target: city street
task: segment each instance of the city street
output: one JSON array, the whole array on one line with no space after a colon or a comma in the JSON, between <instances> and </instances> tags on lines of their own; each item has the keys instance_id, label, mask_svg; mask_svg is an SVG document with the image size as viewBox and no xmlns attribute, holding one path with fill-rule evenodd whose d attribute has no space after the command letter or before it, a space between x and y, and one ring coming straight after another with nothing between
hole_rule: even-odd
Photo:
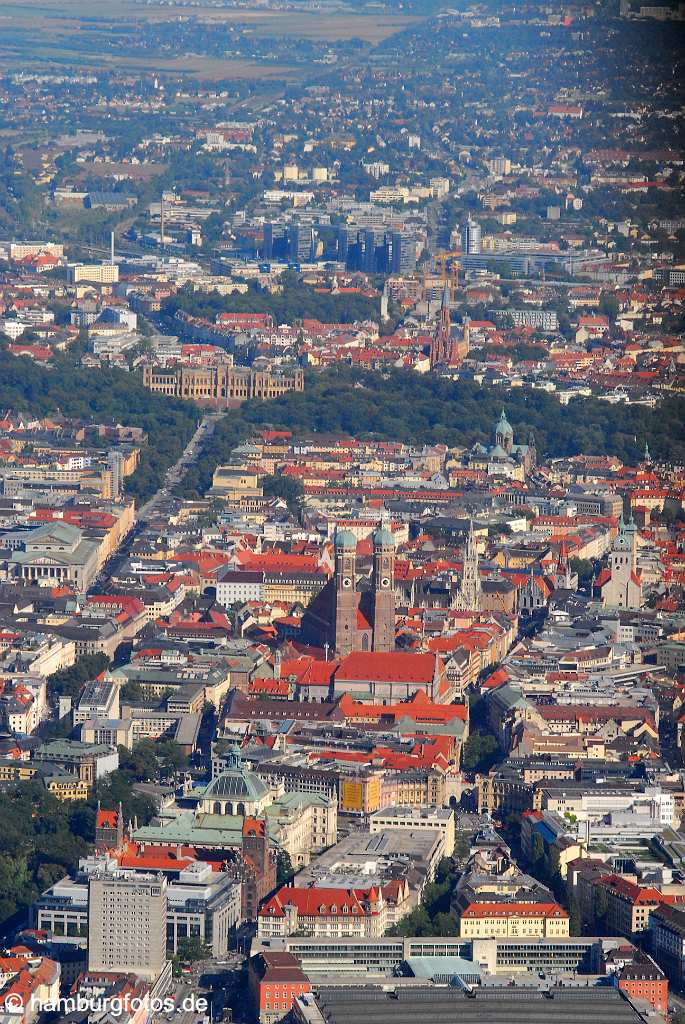
<instances>
[{"instance_id":1,"label":"city street","mask_svg":"<svg viewBox=\"0 0 685 1024\"><path fill-rule=\"evenodd\" d=\"M177 461L166 471L163 484L147 502L137 510L137 519L135 525L113 556L109 559L91 585L90 592L95 593L103 590L111 578L121 567L129 556L133 544L146 527L148 517L160 511L164 501L170 498L171 490L180 483L188 470L200 457L205 446L212 437L217 420L221 418L222 413L209 412L203 418Z\"/></svg>"}]
</instances>

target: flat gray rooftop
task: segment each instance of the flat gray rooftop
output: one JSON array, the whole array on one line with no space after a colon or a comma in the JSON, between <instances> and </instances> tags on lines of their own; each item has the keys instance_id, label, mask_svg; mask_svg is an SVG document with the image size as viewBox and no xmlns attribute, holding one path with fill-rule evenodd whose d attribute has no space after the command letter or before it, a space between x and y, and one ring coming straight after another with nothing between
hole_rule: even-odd
<instances>
[{"instance_id":1,"label":"flat gray rooftop","mask_svg":"<svg viewBox=\"0 0 685 1024\"><path fill-rule=\"evenodd\" d=\"M640 1024L643 1017L618 990L609 988L554 989L547 993L511 988L480 990L473 995L447 988L402 988L389 992L378 988L351 987L321 990L316 1001L327 1024L426 1024L453 1022L457 1024L548 1024L552 1018L556 1024L587 1024L595 1021L604 1024Z\"/></svg>"}]
</instances>

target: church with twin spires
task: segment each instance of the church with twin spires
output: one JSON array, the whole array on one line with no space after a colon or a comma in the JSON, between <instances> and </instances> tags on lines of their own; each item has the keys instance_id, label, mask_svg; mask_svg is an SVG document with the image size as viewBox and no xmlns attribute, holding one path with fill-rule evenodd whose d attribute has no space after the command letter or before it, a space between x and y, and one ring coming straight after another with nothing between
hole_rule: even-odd
<instances>
[{"instance_id":1,"label":"church with twin spires","mask_svg":"<svg viewBox=\"0 0 685 1024\"><path fill-rule=\"evenodd\" d=\"M331 580L312 601L304 614L302 622L302 637L306 643L343 657L354 651L389 652L395 649L395 543L388 523L382 522L372 535L373 561L370 583L359 578L357 570L357 539L351 531L337 530L334 538L335 556L335 571Z\"/></svg>"}]
</instances>

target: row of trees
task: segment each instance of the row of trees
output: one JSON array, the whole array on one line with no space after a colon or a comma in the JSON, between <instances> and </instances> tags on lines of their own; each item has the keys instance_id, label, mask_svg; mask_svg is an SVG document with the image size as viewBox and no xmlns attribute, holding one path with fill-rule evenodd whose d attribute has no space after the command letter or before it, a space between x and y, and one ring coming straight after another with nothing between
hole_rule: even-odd
<instances>
[{"instance_id":1,"label":"row of trees","mask_svg":"<svg viewBox=\"0 0 685 1024\"><path fill-rule=\"evenodd\" d=\"M464 745L462 756L462 766L467 770L482 773L486 773L501 757L499 743L493 735L479 730L473 730Z\"/></svg>"},{"instance_id":2,"label":"row of trees","mask_svg":"<svg viewBox=\"0 0 685 1024\"><path fill-rule=\"evenodd\" d=\"M138 470L126 480L127 491L139 501L143 501L157 491L165 471L179 456L193 432L197 418L197 409L190 403L152 394L137 376L114 368L87 369L75 364L74 355L69 353L56 359L54 367L48 370L26 359L14 357L0 350L0 406L40 416L59 414L89 422L120 424L140 427L148 434L149 444L142 447Z\"/></svg>"},{"instance_id":3,"label":"row of trees","mask_svg":"<svg viewBox=\"0 0 685 1024\"><path fill-rule=\"evenodd\" d=\"M131 785L136 782L157 782L172 778L176 773L188 767L188 759L180 746L175 741L163 739L156 740L144 739L139 742L130 750L124 747L119 747L119 772L127 778Z\"/></svg>"},{"instance_id":4,"label":"row of trees","mask_svg":"<svg viewBox=\"0 0 685 1024\"><path fill-rule=\"evenodd\" d=\"M207 318L214 321L218 313L225 312L271 314L277 323L293 324L305 318L317 319L327 323L346 323L371 319L378 322L380 315L380 301L355 293L338 294L320 293L301 281L297 273L287 272L280 277L281 291L274 293L252 282L244 294L221 295L217 292L207 294L194 291L191 286L186 286L163 303L162 315L172 326L175 313L180 310L194 316Z\"/></svg>"},{"instance_id":5,"label":"row of trees","mask_svg":"<svg viewBox=\"0 0 685 1024\"><path fill-rule=\"evenodd\" d=\"M57 672L48 677L47 683L49 697L68 696L75 697L81 689L84 683L93 680L109 666L109 659L102 653L90 655L83 655L70 667Z\"/></svg>"},{"instance_id":6,"label":"row of trees","mask_svg":"<svg viewBox=\"0 0 685 1024\"><path fill-rule=\"evenodd\" d=\"M470 446L477 442L492 443L495 424L504 405L518 442L526 443L532 433L539 456L550 457L611 453L632 465L641 459L646 440L654 457L679 463L685 462L685 397L676 394L664 398L657 407L611 405L595 398L578 398L563 407L553 395L519 388L509 392L464 381L453 382L401 371L366 372L338 366L322 373L307 375L305 391L290 394L270 402L249 402L223 419L202 459L186 479L187 492L206 490L214 467L227 459L233 447L258 428L272 427L295 432L336 432L381 440L395 439L409 443L442 443L452 446Z\"/></svg>"},{"instance_id":7,"label":"row of trees","mask_svg":"<svg viewBox=\"0 0 685 1024\"><path fill-rule=\"evenodd\" d=\"M570 891L560 872L559 852L552 845L546 853L543 841L539 835L535 834L532 842L531 873L550 889L558 902L567 907L569 915L569 930L571 936L579 936L584 933L591 935L607 935L607 901L606 892L602 886L597 887L592 919L583 923L578 902Z\"/></svg>"},{"instance_id":8,"label":"row of trees","mask_svg":"<svg viewBox=\"0 0 685 1024\"><path fill-rule=\"evenodd\" d=\"M289 511L293 514L297 514L304 494L304 487L301 480L276 474L269 474L262 481L263 492L266 496L277 497L286 501Z\"/></svg>"},{"instance_id":9,"label":"row of trees","mask_svg":"<svg viewBox=\"0 0 685 1024\"><path fill-rule=\"evenodd\" d=\"M457 868L452 858L443 858L437 866L434 882L425 886L419 906L385 933L391 937L443 936L459 936L459 931L456 917L450 911L451 896L457 880Z\"/></svg>"}]
</instances>

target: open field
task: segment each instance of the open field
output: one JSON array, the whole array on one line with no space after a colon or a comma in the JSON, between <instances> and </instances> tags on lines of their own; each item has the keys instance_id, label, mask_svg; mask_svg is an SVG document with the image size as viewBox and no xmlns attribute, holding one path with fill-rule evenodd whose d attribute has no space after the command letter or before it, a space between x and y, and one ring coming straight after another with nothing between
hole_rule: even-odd
<instances>
[{"instance_id":1,"label":"open field","mask_svg":"<svg viewBox=\"0 0 685 1024\"><path fill-rule=\"evenodd\" d=\"M259 36L283 35L316 40L336 41L357 38L371 44L378 43L421 19L416 17L387 14L383 12L368 15L342 12L254 9L225 9L199 4L191 6L152 6L128 0L114 0L102 8L94 7L90 0L65 0L59 3L42 0L24 0L20 3L0 2L0 26L5 43L12 43L12 31L17 30L21 33L30 31L38 46L80 30L83 22L109 32L128 31L131 21L158 23L192 18L216 25L229 24L248 26Z\"/></svg>"},{"instance_id":2,"label":"open field","mask_svg":"<svg viewBox=\"0 0 685 1024\"><path fill-rule=\"evenodd\" d=\"M421 19L384 13L364 14L342 11L342 7L324 11L221 8L200 3L196 6L157 6L131 0L115 0L100 8L88 0L23 0L16 2L0 0L0 65L7 69L40 70L64 67L98 68L104 67L133 71L189 75L208 80L232 79L295 80L309 66L304 62L294 61L284 54L283 62L263 61L250 52L223 57L219 48L205 54L167 46L136 50L128 44L146 27L198 22L215 33L234 26L247 31L256 40L275 38L300 39L324 45L356 39L373 46ZM232 48L227 37L227 50Z\"/></svg>"},{"instance_id":3,"label":"open field","mask_svg":"<svg viewBox=\"0 0 685 1024\"><path fill-rule=\"evenodd\" d=\"M99 52L85 54L81 51L45 46L35 48L32 53L33 70L56 70L60 66L64 68L79 67L83 69L104 68L121 71L152 72L162 74L185 74L209 81L252 79L287 81L297 78L306 69L274 64L264 64L248 60L230 59L223 60L198 54L189 54L176 58L154 57L136 57L116 53L106 54ZM7 69L26 69L26 55L4 49L0 44L0 63Z\"/></svg>"}]
</instances>

